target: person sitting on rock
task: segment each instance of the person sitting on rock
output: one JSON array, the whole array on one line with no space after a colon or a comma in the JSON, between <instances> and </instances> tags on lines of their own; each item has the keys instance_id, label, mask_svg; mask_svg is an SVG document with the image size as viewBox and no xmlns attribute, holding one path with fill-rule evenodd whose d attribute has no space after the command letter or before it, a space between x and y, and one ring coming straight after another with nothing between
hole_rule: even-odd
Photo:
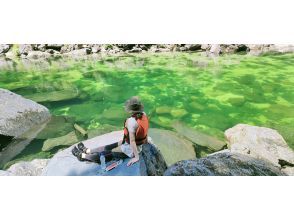
<instances>
[{"instance_id":1,"label":"person sitting on rock","mask_svg":"<svg viewBox=\"0 0 294 220\"><path fill-rule=\"evenodd\" d=\"M142 103L138 97L134 96L125 102L125 108L126 112L130 114L130 117L125 120L124 125L124 135L122 140L118 142L104 146L100 146L96 148L92 149L86 148L81 142L73 148L72 152L81 162L86 160L100 163L100 154L104 155L106 159L112 158L114 156L119 155L120 158L122 154L126 157L131 158L127 165L129 166L139 161L139 154L142 149L143 144L147 143L148 132L149 126L149 122L146 114L144 111L144 107ZM121 151L120 153L112 152L113 149L119 147L120 147Z\"/></svg>"}]
</instances>

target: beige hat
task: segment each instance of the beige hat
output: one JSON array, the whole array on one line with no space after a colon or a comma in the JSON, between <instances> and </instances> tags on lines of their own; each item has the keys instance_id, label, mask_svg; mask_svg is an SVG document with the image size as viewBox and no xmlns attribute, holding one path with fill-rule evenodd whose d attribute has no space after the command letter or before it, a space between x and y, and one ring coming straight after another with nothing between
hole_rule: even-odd
<instances>
[{"instance_id":1,"label":"beige hat","mask_svg":"<svg viewBox=\"0 0 294 220\"><path fill-rule=\"evenodd\" d=\"M128 112L134 113L139 112L143 112L144 108L144 106L140 100L138 96L134 96L132 97L128 100L125 103L125 110Z\"/></svg>"}]
</instances>

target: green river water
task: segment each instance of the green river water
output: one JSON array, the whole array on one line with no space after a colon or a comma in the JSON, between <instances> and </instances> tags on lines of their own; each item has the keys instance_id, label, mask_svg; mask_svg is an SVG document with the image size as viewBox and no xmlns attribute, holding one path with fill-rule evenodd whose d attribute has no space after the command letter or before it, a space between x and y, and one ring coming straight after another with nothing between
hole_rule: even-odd
<instances>
[{"instance_id":1,"label":"green river water","mask_svg":"<svg viewBox=\"0 0 294 220\"><path fill-rule=\"evenodd\" d=\"M145 104L145 112L151 117L151 127L163 128L172 130L172 121L181 121L190 127L223 140L225 130L239 123L268 127L276 129L281 133L290 147L294 148L294 54L270 54L259 56L253 56L237 54L210 58L197 53L163 53L161 54L140 54L132 56L126 56L104 57L100 59L78 60L66 60L51 63L49 68L35 67L26 68L18 63L18 68L12 69L0 70L0 87L10 90L25 97L38 102L47 107L54 116L66 116L86 129L91 130L111 125L121 128L126 115L123 108L124 101L137 94ZM48 133L48 137L44 137L33 141L19 154L9 161L26 160L51 157L56 151L42 152L42 144L46 138L61 136L67 133L59 134ZM52 130L59 130L53 124Z\"/></svg>"}]
</instances>

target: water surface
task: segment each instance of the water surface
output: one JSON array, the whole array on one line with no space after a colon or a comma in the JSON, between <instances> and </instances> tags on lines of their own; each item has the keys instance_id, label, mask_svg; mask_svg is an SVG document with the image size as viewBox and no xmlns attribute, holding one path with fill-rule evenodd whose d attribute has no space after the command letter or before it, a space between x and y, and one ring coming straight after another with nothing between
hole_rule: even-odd
<instances>
[{"instance_id":1,"label":"water surface","mask_svg":"<svg viewBox=\"0 0 294 220\"><path fill-rule=\"evenodd\" d=\"M99 60L61 60L47 64L43 67L31 65L29 68L23 64L17 63L9 69L0 70L0 87L7 89L43 104L56 116L66 116L86 129L91 130L111 125L121 127L126 116L123 109L124 101L134 95L140 96L151 119L151 126L172 130L173 121L181 121L190 127L214 136L220 139L224 139L223 134L225 130L239 123L243 123L277 129L283 136L290 147L294 148L294 54L271 54L260 56L238 55L228 55L215 58L210 58L197 53L167 53L165 54L141 54L130 56L105 57ZM41 152L43 142L47 137L34 141L12 160L50 157L57 151Z\"/></svg>"}]
</instances>

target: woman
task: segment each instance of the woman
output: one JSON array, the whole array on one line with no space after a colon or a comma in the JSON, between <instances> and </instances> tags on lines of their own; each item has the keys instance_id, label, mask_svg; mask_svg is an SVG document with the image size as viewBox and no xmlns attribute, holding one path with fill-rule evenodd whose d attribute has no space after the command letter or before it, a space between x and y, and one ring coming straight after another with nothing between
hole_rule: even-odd
<instances>
[{"instance_id":1,"label":"woman","mask_svg":"<svg viewBox=\"0 0 294 220\"><path fill-rule=\"evenodd\" d=\"M87 160L89 161L100 162L99 158L102 153L107 159L117 155L122 155L111 151L115 148L120 147L122 153L127 157L131 158L127 165L129 166L139 161L139 154L142 149L143 144L147 143L148 132L149 126L149 122L146 114L144 111L144 107L142 103L136 95L127 100L125 104L125 110L131 115L125 120L124 127L124 135L122 140L118 142L108 145L104 146L100 146L96 148L92 149L86 148L81 142L73 148L72 152L78 159L82 161Z\"/></svg>"}]
</instances>

